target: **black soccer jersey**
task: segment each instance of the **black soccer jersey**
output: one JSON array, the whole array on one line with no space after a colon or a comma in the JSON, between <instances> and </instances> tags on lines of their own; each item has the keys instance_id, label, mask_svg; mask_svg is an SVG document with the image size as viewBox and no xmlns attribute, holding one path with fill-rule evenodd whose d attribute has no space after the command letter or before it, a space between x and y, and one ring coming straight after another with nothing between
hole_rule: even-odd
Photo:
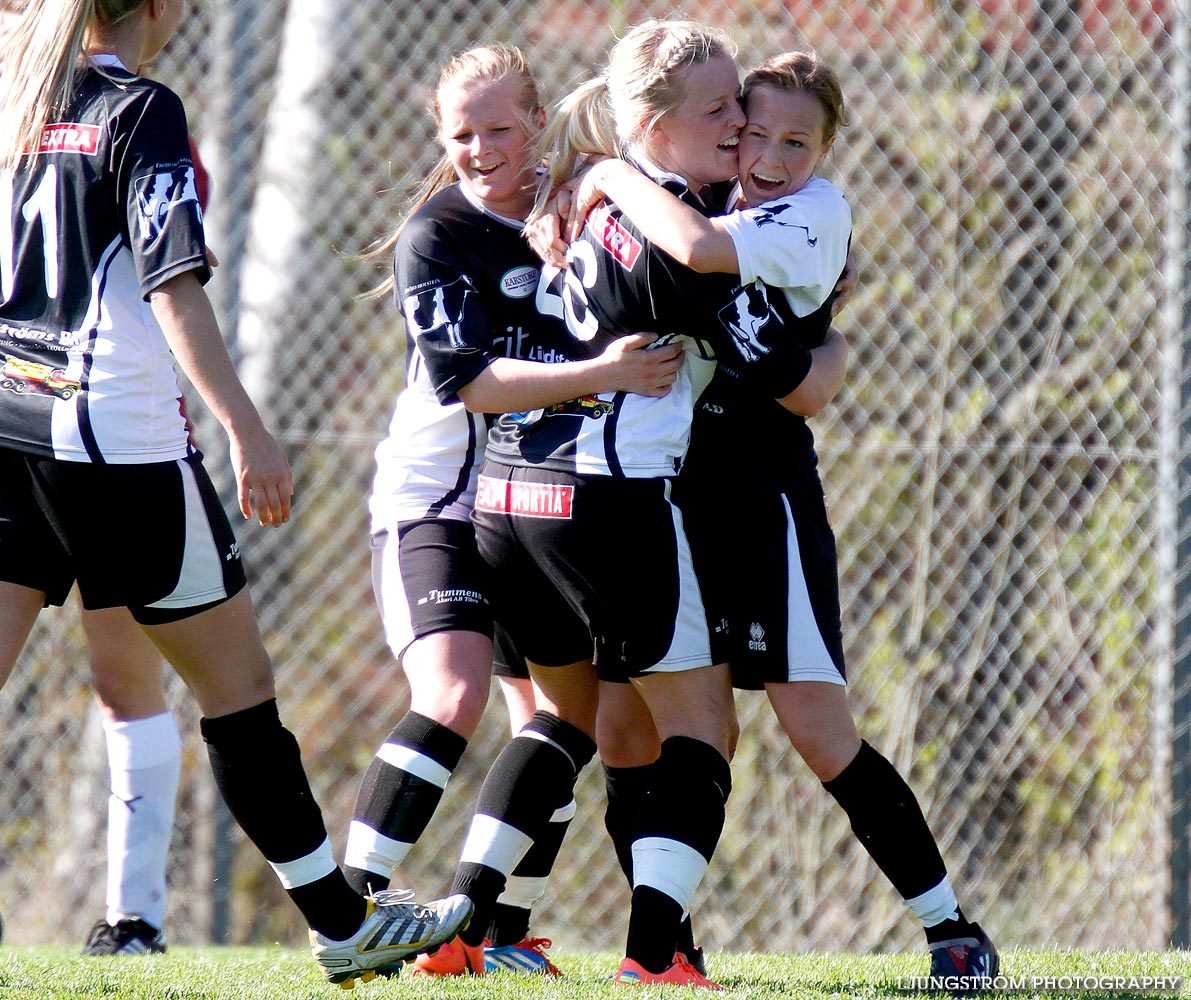
<instances>
[{"instance_id":1,"label":"black soccer jersey","mask_svg":"<svg viewBox=\"0 0 1191 1000\"><path fill-rule=\"evenodd\" d=\"M84 71L69 110L43 130L38 148L0 181L0 446L64 460L118 463L156 462L185 457L190 449L171 352L145 298L169 278L193 269L204 282L209 275L185 117L179 98L160 84L132 75L111 57L98 57L101 68Z\"/></svg>"},{"instance_id":2,"label":"black soccer jersey","mask_svg":"<svg viewBox=\"0 0 1191 1000\"><path fill-rule=\"evenodd\" d=\"M399 521L427 517L468 518L474 502L477 470L488 434L485 417L467 412L456 393L500 357L551 363L586 357L559 317L539 309L540 262L520 234L521 222L493 215L468 199L458 183L436 194L409 219L395 252L396 301L405 321L407 349L406 387L398 398L387 438L377 447L377 473L370 504L373 531L393 529Z\"/></svg>"},{"instance_id":3,"label":"black soccer jersey","mask_svg":"<svg viewBox=\"0 0 1191 1000\"><path fill-rule=\"evenodd\" d=\"M711 377L717 356L739 370L755 392L771 399L793 392L809 371L809 357L798 339L784 335L791 313L782 296L771 297L761 282L742 285L735 275L698 273L677 263L643 236L634 224L612 205L605 204L589 214L582 236L568 250L569 270L543 269L545 302L565 320L573 335L597 354L614 338L641 331L657 332L664 343L678 338L685 342L686 364L670 394L660 400L621 393L599 396L602 412L579 419L570 411L501 416L489 436L489 457L506 464L541 466L569 472L637 477L675 475L686 452L694 403ZM640 164L677 196L705 211L680 180Z\"/></svg>"}]
</instances>

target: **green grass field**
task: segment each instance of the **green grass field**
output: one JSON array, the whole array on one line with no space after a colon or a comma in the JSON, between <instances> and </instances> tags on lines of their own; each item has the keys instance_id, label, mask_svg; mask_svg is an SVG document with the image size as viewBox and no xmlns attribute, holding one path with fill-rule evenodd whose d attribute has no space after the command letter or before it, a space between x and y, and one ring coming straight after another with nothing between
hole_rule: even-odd
<instances>
[{"instance_id":1,"label":"green grass field","mask_svg":"<svg viewBox=\"0 0 1191 1000\"><path fill-rule=\"evenodd\" d=\"M307 952L283 947L172 948L166 956L83 959L73 947L0 948L0 1000L77 1000L108 997L120 1000L244 1000L252 998L385 1000L400 997L452 1000L521 1000L532 997L565 1000L597 1000L624 996L627 989L604 982L619 962L614 954L556 954L566 977L552 980L500 976L453 979L398 978L358 984L351 994L322 981ZM891 955L770 955L738 954L709 956L709 970L732 998L823 1000L829 998L926 997L903 977L925 976L926 957L922 953ZM976 996L1056 998L1151 997L1171 994L1129 985L1129 979L1183 977L1178 995L1186 996L1191 985L1191 953L1134 953L1014 950L1001 956L1006 991L994 990ZM643 997L708 996L702 990L642 988ZM1056 978L1057 983L1036 982L1033 977ZM1084 977L1082 989L1074 979Z\"/></svg>"}]
</instances>

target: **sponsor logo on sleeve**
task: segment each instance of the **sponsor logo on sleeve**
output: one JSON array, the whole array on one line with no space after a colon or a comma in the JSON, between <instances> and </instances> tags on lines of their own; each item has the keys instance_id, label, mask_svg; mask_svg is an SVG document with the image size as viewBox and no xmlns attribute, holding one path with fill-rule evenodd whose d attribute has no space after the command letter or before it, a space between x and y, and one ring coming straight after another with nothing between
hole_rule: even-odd
<instances>
[{"instance_id":1,"label":"sponsor logo on sleeve","mask_svg":"<svg viewBox=\"0 0 1191 1000\"><path fill-rule=\"evenodd\" d=\"M181 206L192 204L200 222L202 215L192 165L183 162L168 170L161 170L138 179L136 183L136 192L140 235L143 241L150 242L156 239L164 229L170 214Z\"/></svg>"},{"instance_id":2,"label":"sponsor logo on sleeve","mask_svg":"<svg viewBox=\"0 0 1191 1000\"><path fill-rule=\"evenodd\" d=\"M480 475L478 479L476 509L495 513L526 517L571 519L573 486L560 484L513 482Z\"/></svg>"},{"instance_id":3,"label":"sponsor logo on sleeve","mask_svg":"<svg viewBox=\"0 0 1191 1000\"><path fill-rule=\"evenodd\" d=\"M101 131L99 125L76 123L54 123L42 129L38 146L38 153L70 153L84 155L95 155L98 150Z\"/></svg>"}]
</instances>

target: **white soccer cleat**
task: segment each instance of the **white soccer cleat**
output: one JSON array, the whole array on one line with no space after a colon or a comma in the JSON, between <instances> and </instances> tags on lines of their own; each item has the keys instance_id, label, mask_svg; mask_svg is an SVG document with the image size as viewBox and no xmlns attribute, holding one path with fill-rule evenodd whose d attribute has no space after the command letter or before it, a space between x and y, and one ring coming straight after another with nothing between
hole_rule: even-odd
<instances>
[{"instance_id":1,"label":"white soccer cleat","mask_svg":"<svg viewBox=\"0 0 1191 1000\"><path fill-rule=\"evenodd\" d=\"M312 953L326 979L346 989L352 989L357 978L365 982L373 978L380 969L398 962L412 960L417 954L431 950L449 940L467 926L474 909L467 896L458 894L427 904L415 903L412 890L384 890L369 896L365 920L354 936L342 941L335 941L311 930L310 938Z\"/></svg>"}]
</instances>

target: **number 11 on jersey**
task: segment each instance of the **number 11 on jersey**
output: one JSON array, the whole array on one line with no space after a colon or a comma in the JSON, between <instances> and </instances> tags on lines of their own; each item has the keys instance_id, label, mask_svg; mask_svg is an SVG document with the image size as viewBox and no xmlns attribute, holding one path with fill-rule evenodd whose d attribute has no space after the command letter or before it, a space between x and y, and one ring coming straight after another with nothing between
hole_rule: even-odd
<instances>
[{"instance_id":1,"label":"number 11 on jersey","mask_svg":"<svg viewBox=\"0 0 1191 1000\"><path fill-rule=\"evenodd\" d=\"M49 299L57 299L59 273L58 256L59 240L56 196L57 190L57 168L49 163L38 186L20 208L21 216L28 224L40 219L43 244L45 292ZM0 300L7 302L13 292L15 276L15 255L16 233L14 229L14 178L11 170L0 172Z\"/></svg>"}]
</instances>

